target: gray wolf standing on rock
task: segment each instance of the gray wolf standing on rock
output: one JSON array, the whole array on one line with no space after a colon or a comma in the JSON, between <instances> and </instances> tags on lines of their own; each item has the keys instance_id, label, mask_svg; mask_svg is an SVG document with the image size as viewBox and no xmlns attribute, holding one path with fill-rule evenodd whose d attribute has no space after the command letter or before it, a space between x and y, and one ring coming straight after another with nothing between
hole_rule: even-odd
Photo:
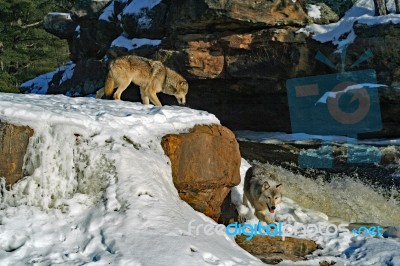
<instances>
[{"instance_id":1,"label":"gray wolf standing on rock","mask_svg":"<svg viewBox=\"0 0 400 266\"><path fill-rule=\"evenodd\" d=\"M249 203L254 207L255 211L255 216L261 221L263 221L269 224L274 222L274 216L277 205L281 202L282 198L282 184L275 181L271 180L264 175L256 174L252 166L246 173L244 184L243 203L245 206L249 207Z\"/></svg>"},{"instance_id":2,"label":"gray wolf standing on rock","mask_svg":"<svg viewBox=\"0 0 400 266\"><path fill-rule=\"evenodd\" d=\"M162 62L148 59L143 57L132 55L126 55L113 60L109 65L109 69L105 84L104 92L107 97L113 96L114 100L120 100L122 92L129 86L131 82L140 87L140 93L143 104L149 104L150 102L156 106L162 106L156 94L159 92L175 96L179 104L186 104L186 95L188 92L188 83L183 77L163 64ZM101 90L97 95L98 98L101 94ZM114 92L115 86L117 89L115 93Z\"/></svg>"}]
</instances>

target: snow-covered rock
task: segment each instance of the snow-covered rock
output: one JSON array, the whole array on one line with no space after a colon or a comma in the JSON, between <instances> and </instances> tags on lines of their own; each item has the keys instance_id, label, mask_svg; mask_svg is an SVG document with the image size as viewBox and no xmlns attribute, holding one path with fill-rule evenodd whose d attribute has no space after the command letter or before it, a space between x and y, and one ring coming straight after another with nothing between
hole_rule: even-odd
<instances>
[{"instance_id":1,"label":"snow-covered rock","mask_svg":"<svg viewBox=\"0 0 400 266\"><path fill-rule=\"evenodd\" d=\"M55 96L0 94L0 120L20 125L27 125L35 130L29 143L25 166L26 177L13 186L12 190L2 189L0 195L0 265L47 264L80 264L89 263L120 265L201 265L209 263L217 263L227 265L263 265L260 261L241 249L231 238L224 234L209 235L188 225L205 224L214 231L217 224L206 216L193 210L190 206L181 200L173 184L170 163L160 144L162 135L185 132L196 124L218 124L218 120L211 114L186 108L174 107L164 107L160 108L125 102Z\"/></svg>"}]
</instances>

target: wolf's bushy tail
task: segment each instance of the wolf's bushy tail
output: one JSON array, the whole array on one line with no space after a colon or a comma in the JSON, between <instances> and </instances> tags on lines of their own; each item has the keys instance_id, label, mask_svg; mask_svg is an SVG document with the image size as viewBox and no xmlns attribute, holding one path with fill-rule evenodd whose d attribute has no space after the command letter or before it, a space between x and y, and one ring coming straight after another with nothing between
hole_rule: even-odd
<instances>
[{"instance_id":1,"label":"wolf's bushy tail","mask_svg":"<svg viewBox=\"0 0 400 266\"><path fill-rule=\"evenodd\" d=\"M114 91L114 79L112 75L111 70L110 70L107 75L107 76L105 84L105 88L104 93L108 98L113 95Z\"/></svg>"}]
</instances>

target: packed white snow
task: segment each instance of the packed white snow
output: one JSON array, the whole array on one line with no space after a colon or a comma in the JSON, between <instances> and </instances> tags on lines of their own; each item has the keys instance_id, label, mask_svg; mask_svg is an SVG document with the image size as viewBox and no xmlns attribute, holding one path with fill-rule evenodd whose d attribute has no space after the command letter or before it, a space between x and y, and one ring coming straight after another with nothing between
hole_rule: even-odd
<instances>
[{"instance_id":1,"label":"packed white snow","mask_svg":"<svg viewBox=\"0 0 400 266\"><path fill-rule=\"evenodd\" d=\"M307 15L312 18L318 19L321 18L321 10L320 12L321 6L315 5L313 5L311 4L306 6L307 10Z\"/></svg>"},{"instance_id":2,"label":"packed white snow","mask_svg":"<svg viewBox=\"0 0 400 266\"><path fill-rule=\"evenodd\" d=\"M145 45L156 46L161 44L161 40L154 39L138 38L129 39L122 35L121 35L112 42L111 47L120 47L125 48L129 51L133 50Z\"/></svg>"}]
</instances>

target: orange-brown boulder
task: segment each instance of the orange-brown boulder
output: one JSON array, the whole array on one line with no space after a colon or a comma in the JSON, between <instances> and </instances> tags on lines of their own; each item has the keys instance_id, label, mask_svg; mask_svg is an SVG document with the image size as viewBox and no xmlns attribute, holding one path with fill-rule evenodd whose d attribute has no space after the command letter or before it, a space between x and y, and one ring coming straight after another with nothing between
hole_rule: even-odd
<instances>
[{"instance_id":1,"label":"orange-brown boulder","mask_svg":"<svg viewBox=\"0 0 400 266\"><path fill-rule=\"evenodd\" d=\"M24 163L24 158L29 142L29 138L33 135L34 131L30 127L26 126L18 126L3 122L0 121L0 177L5 177L6 185L11 186L24 176L22 167Z\"/></svg>"},{"instance_id":2,"label":"orange-brown boulder","mask_svg":"<svg viewBox=\"0 0 400 266\"><path fill-rule=\"evenodd\" d=\"M291 237L286 237L284 241L281 237L276 237L256 235L251 240L247 240L247 236L242 235L240 236L236 236L235 239L236 243L251 254L268 264L277 264L283 260L287 260L296 261L304 260L306 255L310 254L319 248L315 241L306 239L295 238Z\"/></svg>"},{"instance_id":3,"label":"orange-brown boulder","mask_svg":"<svg viewBox=\"0 0 400 266\"><path fill-rule=\"evenodd\" d=\"M162 142L162 146L167 156L170 158L171 162L173 181L179 193L180 197L194 208L194 209L203 213L215 220L219 219L222 203L232 187L240 184L240 168L241 158L238 144L233 133L228 129L220 125L213 125L209 126L199 125L191 129L189 133L173 134L163 137Z\"/></svg>"}]
</instances>

